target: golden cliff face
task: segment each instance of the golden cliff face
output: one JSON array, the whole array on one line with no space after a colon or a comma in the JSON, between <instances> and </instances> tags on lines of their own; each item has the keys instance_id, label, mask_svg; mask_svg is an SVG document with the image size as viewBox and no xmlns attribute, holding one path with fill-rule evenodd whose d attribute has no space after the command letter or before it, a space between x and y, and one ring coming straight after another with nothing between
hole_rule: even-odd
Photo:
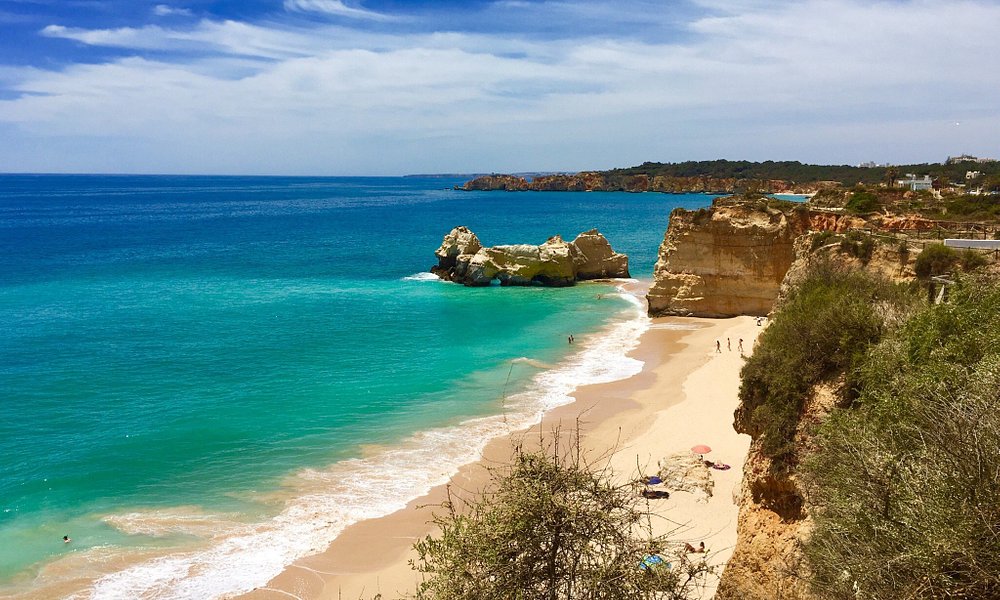
<instances>
[{"instance_id":1,"label":"golden cliff face","mask_svg":"<svg viewBox=\"0 0 1000 600\"><path fill-rule=\"evenodd\" d=\"M795 258L794 242L806 229L801 219L789 218L783 211L730 202L715 202L712 208L695 211L675 210L671 216L669 227L662 244L654 271L654 282L647 296L650 315L685 315L715 317L768 314L778 296L782 280Z\"/></svg>"},{"instance_id":2,"label":"golden cliff face","mask_svg":"<svg viewBox=\"0 0 1000 600\"><path fill-rule=\"evenodd\" d=\"M775 207L762 200L742 200L722 198L716 200L711 208L692 211L677 209L671 215L669 227L659 251L659 257L654 270L654 282L647 296L650 316L674 315L712 317L726 317L742 315L763 316L771 312L780 293L783 280L795 261L801 258L802 251L796 249L796 241L809 231L842 233L868 227L868 222L860 217L810 210L804 205Z\"/></svg>"}]
</instances>

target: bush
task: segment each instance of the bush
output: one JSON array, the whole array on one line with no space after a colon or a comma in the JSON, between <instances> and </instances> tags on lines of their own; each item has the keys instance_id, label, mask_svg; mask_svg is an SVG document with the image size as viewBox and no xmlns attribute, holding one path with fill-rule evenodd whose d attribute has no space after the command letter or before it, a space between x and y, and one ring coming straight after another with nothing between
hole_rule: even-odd
<instances>
[{"instance_id":1,"label":"bush","mask_svg":"<svg viewBox=\"0 0 1000 600\"><path fill-rule=\"evenodd\" d=\"M990 261L981 253L971 249L966 249L962 254L960 260L960 265L964 271L968 272L984 266Z\"/></svg>"},{"instance_id":2,"label":"bush","mask_svg":"<svg viewBox=\"0 0 1000 600\"><path fill-rule=\"evenodd\" d=\"M665 565L644 569L639 567L649 555L664 550L669 540L652 535L648 506L633 485L614 485L604 471L595 471L582 461L578 452L561 455L554 449L530 452L518 449L510 466L491 470L493 490L460 510L453 498L445 504L445 515L436 515L434 521L440 530L439 538L429 536L414 545L419 557L413 566L425 576L416 598L428 600L609 599L680 599L689 597L689 587L701 583L702 576L711 571L703 560L689 561L685 552L673 558L673 567Z\"/></svg>"},{"instance_id":3,"label":"bush","mask_svg":"<svg viewBox=\"0 0 1000 600\"><path fill-rule=\"evenodd\" d=\"M858 397L853 408L836 410L822 427L816 445L820 450L803 465L802 475L814 507L815 529L804 547L818 596L826 598L1000 598L1000 417L1000 286L994 281L959 280L948 303L924 308L870 351L860 367Z\"/></svg>"},{"instance_id":4,"label":"bush","mask_svg":"<svg viewBox=\"0 0 1000 600\"><path fill-rule=\"evenodd\" d=\"M917 276L923 278L934 276L942 275L952 270L959 261L959 257L958 253L942 244L928 244L916 258L914 269Z\"/></svg>"},{"instance_id":5,"label":"bush","mask_svg":"<svg viewBox=\"0 0 1000 600\"><path fill-rule=\"evenodd\" d=\"M857 189L852 192L845 207L848 212L862 214L874 212L880 209L881 204L877 196L873 193L863 189Z\"/></svg>"},{"instance_id":6,"label":"bush","mask_svg":"<svg viewBox=\"0 0 1000 600\"><path fill-rule=\"evenodd\" d=\"M822 231L815 234L814 233L811 244L811 251L815 251L820 248L826 245L836 234L831 231Z\"/></svg>"},{"instance_id":7,"label":"bush","mask_svg":"<svg viewBox=\"0 0 1000 600\"><path fill-rule=\"evenodd\" d=\"M814 384L840 373L853 371L869 346L880 339L890 316L901 311L914 300L907 290L861 272L839 270L828 264L820 264L813 269L777 313L768 328L762 333L757 347L742 369L738 419L747 424L746 431L761 439L763 452L779 463L789 464L793 461L794 435L804 400Z\"/></svg>"},{"instance_id":8,"label":"bush","mask_svg":"<svg viewBox=\"0 0 1000 600\"><path fill-rule=\"evenodd\" d=\"M875 247L875 241L870 235L857 231L850 231L840 243L840 250L859 259L866 264L871 258Z\"/></svg>"}]
</instances>

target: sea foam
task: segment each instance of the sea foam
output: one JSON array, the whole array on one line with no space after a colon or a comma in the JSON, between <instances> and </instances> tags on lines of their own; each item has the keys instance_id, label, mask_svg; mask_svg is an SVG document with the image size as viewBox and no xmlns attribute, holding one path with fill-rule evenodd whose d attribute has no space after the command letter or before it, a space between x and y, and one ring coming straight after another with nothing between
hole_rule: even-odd
<instances>
[{"instance_id":1,"label":"sea foam","mask_svg":"<svg viewBox=\"0 0 1000 600\"><path fill-rule=\"evenodd\" d=\"M403 281L439 281L437 282L445 281L433 273L427 272L419 272L402 278Z\"/></svg>"},{"instance_id":2,"label":"sea foam","mask_svg":"<svg viewBox=\"0 0 1000 600\"><path fill-rule=\"evenodd\" d=\"M396 446L380 451L369 457L340 461L325 469L306 469L296 474L288 484L294 493L278 515L262 523L236 525L221 539L214 539L206 548L162 556L102 577L83 598L116 599L200 600L243 593L262 586L297 559L323 550L350 524L391 514L449 480L461 467L480 458L488 441L537 424L547 410L572 402L571 393L580 386L624 379L639 373L644 363L626 355L637 346L641 334L651 326L640 299L620 289L619 294L633 304L602 332L579 338L576 351L553 368L537 373L525 390L504 398L504 414L466 420L456 426L437 428L417 433Z\"/></svg>"}]
</instances>

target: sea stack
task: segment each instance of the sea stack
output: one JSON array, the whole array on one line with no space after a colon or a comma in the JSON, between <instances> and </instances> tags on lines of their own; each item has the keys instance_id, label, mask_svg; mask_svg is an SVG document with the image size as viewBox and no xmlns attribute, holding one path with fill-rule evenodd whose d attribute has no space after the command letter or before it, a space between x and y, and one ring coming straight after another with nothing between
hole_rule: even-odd
<instances>
[{"instance_id":1,"label":"sea stack","mask_svg":"<svg viewBox=\"0 0 1000 600\"><path fill-rule=\"evenodd\" d=\"M526 286L537 285L553 287L573 286L577 281L605 278L629 278L628 256L614 251L606 238L595 229L580 234L570 243L557 234L538 246L525 244L483 247L476 235L465 226L458 226L445 235L442 243L435 253L439 263L430 269L441 278L468 286L488 286L496 279L502 286Z\"/></svg>"}]
</instances>

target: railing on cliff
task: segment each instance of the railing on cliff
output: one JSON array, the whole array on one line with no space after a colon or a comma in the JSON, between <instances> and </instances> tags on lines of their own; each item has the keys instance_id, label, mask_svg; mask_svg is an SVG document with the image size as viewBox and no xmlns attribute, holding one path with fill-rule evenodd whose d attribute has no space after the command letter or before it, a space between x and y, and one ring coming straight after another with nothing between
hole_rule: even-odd
<instances>
[{"instance_id":1,"label":"railing on cliff","mask_svg":"<svg viewBox=\"0 0 1000 600\"><path fill-rule=\"evenodd\" d=\"M851 228L850 231L865 234L882 242L897 243L905 242L909 245L919 246L921 250L930 244L942 243L946 239L993 240L1000 240L1000 225L992 224L961 222L938 221L936 227L930 229L916 230L898 230L869 228ZM1000 258L1000 250L988 248L969 248L985 254L993 254L995 258Z\"/></svg>"}]
</instances>

